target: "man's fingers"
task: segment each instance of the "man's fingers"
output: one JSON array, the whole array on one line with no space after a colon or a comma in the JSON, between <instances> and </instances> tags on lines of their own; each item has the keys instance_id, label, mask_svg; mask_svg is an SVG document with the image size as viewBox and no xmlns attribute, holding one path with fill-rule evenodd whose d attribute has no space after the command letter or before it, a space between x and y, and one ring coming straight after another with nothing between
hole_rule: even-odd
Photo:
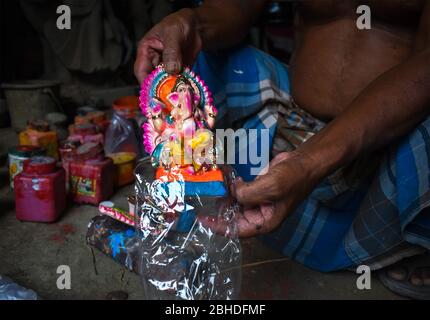
<instances>
[{"instance_id":1,"label":"man's fingers","mask_svg":"<svg viewBox=\"0 0 430 320\"><path fill-rule=\"evenodd\" d=\"M243 213L238 213L236 218L237 234L240 238L246 238L271 232L279 226L282 222L284 217L283 212L286 210L287 202L277 202L275 203L269 203L253 208L244 208ZM224 236L232 236L234 231L232 221L225 221L222 217L206 216L198 218L202 225L217 234Z\"/></svg>"},{"instance_id":2,"label":"man's fingers","mask_svg":"<svg viewBox=\"0 0 430 320\"><path fill-rule=\"evenodd\" d=\"M142 83L150 72L153 70L153 65L150 59L145 57L139 56L136 60L135 64L134 65L134 72L135 76L139 82L140 83Z\"/></svg>"},{"instance_id":3,"label":"man's fingers","mask_svg":"<svg viewBox=\"0 0 430 320\"><path fill-rule=\"evenodd\" d=\"M240 237L250 237L262 234L270 233L281 225L284 219L286 211L288 207L288 203L285 201L275 201L277 202L263 204L257 207L249 209L245 209L243 214L238 220L238 232Z\"/></svg>"},{"instance_id":4,"label":"man's fingers","mask_svg":"<svg viewBox=\"0 0 430 320\"><path fill-rule=\"evenodd\" d=\"M223 219L219 217L215 216L198 216L198 220L205 228L209 229L213 232L220 235L224 235L228 236L231 231L229 223Z\"/></svg>"},{"instance_id":5,"label":"man's fingers","mask_svg":"<svg viewBox=\"0 0 430 320\"><path fill-rule=\"evenodd\" d=\"M229 236L233 235L233 232L236 231L239 237L244 238L251 237L264 232L266 225L265 219L269 217L268 213L263 216L260 207L256 208L250 208L244 209L244 213L237 213L236 220L236 224L237 230L231 229L234 227L234 223L231 221L227 221L219 216L199 216L198 218L201 223L204 227L209 229L213 232L217 234L225 236ZM267 205L265 209L272 210L273 213L273 205Z\"/></svg>"},{"instance_id":6,"label":"man's fingers","mask_svg":"<svg viewBox=\"0 0 430 320\"><path fill-rule=\"evenodd\" d=\"M182 54L180 44L180 40L181 36L177 32L173 32L173 30L167 30L165 36L163 40L164 44L162 55L162 61L164 65L165 69L168 73L175 74L179 73L182 69Z\"/></svg>"},{"instance_id":7,"label":"man's fingers","mask_svg":"<svg viewBox=\"0 0 430 320\"><path fill-rule=\"evenodd\" d=\"M152 60L152 64L154 67L158 66L161 62L161 56L160 54L156 54L156 56L155 54Z\"/></svg>"},{"instance_id":8,"label":"man's fingers","mask_svg":"<svg viewBox=\"0 0 430 320\"><path fill-rule=\"evenodd\" d=\"M265 220L261 212L259 207L253 208L244 210L243 214L238 217L237 222L238 233L239 237L244 238L252 237L256 235L261 234L264 228Z\"/></svg>"},{"instance_id":9,"label":"man's fingers","mask_svg":"<svg viewBox=\"0 0 430 320\"><path fill-rule=\"evenodd\" d=\"M137 52L137 56L136 61L134 67L134 72L136 77L141 84L148 74L158 65L160 58L160 53L163 49L163 45L159 39L153 38L146 38L140 42Z\"/></svg>"},{"instance_id":10,"label":"man's fingers","mask_svg":"<svg viewBox=\"0 0 430 320\"><path fill-rule=\"evenodd\" d=\"M243 182L242 180L236 179L231 186L231 190L234 197L243 205L253 206L277 200L281 194L285 191L286 185L282 176L283 174L282 163L290 157L290 153L281 153L274 158L270 163L269 169L268 173L259 176L252 182Z\"/></svg>"}]
</instances>

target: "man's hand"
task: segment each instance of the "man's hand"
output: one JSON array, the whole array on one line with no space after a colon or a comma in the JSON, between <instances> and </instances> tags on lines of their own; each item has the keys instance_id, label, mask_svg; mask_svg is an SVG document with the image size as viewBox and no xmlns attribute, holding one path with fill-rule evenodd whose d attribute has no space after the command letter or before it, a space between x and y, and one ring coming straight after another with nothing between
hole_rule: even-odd
<instances>
[{"instance_id":1,"label":"man's hand","mask_svg":"<svg viewBox=\"0 0 430 320\"><path fill-rule=\"evenodd\" d=\"M305 155L295 152L290 153L282 153L273 159L271 163L267 174L260 176L254 181L249 183L243 182L240 178L235 181L231 187L231 191L233 195L244 207L243 214L237 217L238 236L243 237L250 237L261 234L268 233L279 227L287 215L293 211L297 205L299 205L317 184L319 180L314 178L311 162ZM228 230L225 222L215 219L211 217L201 221L203 224L219 234L224 234Z\"/></svg>"},{"instance_id":2,"label":"man's hand","mask_svg":"<svg viewBox=\"0 0 430 320\"><path fill-rule=\"evenodd\" d=\"M191 65L196 58L202 47L202 42L197 29L197 20L193 10L189 9L184 9L168 16L150 30L140 42L137 51L137 57L134 68L134 72L139 82L143 82L145 78L158 64L163 63L167 72L172 73L179 73L184 65Z\"/></svg>"},{"instance_id":3,"label":"man's hand","mask_svg":"<svg viewBox=\"0 0 430 320\"><path fill-rule=\"evenodd\" d=\"M150 30L140 42L138 47L137 58L134 69L135 75L140 83L160 63L164 63L167 73L179 73L184 65L192 65L201 49L216 50L233 46L241 42L247 34L251 25L257 21L269 1L265 0L206 0L200 7L193 9L183 9L165 18Z\"/></svg>"},{"instance_id":4,"label":"man's hand","mask_svg":"<svg viewBox=\"0 0 430 320\"><path fill-rule=\"evenodd\" d=\"M243 215L238 218L238 231L240 237L248 237L271 232L281 225L286 216L296 208L314 188L316 183L312 177L312 171L303 155L295 153L281 153L271 161L268 174L260 176L254 181L250 183L246 183L240 180L235 183L232 189L232 193L236 198L244 207Z\"/></svg>"}]
</instances>

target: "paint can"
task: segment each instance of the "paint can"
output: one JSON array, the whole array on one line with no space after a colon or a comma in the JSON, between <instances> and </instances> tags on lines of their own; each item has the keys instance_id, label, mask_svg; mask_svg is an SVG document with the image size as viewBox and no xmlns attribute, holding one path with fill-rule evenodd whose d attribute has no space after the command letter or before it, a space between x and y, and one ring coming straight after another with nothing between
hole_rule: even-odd
<instances>
[{"instance_id":1,"label":"paint can","mask_svg":"<svg viewBox=\"0 0 430 320\"><path fill-rule=\"evenodd\" d=\"M34 156L41 156L45 154L45 150L39 147L26 145L14 147L9 149L8 157L9 167L10 186L13 190L14 186L14 177L23 171L24 162Z\"/></svg>"},{"instance_id":2,"label":"paint can","mask_svg":"<svg viewBox=\"0 0 430 320\"><path fill-rule=\"evenodd\" d=\"M70 184L70 190L73 201L77 203L84 203L97 205L101 202L106 200L113 194L114 188L114 172L115 168L111 159L104 156L103 147L99 144L91 142L87 142L76 149L76 157L70 164L69 168Z\"/></svg>"},{"instance_id":3,"label":"paint can","mask_svg":"<svg viewBox=\"0 0 430 320\"><path fill-rule=\"evenodd\" d=\"M53 222L57 220L66 207L65 173L63 168L57 166L57 160L51 157L37 156L29 159L24 162L23 171L14 178L16 214L17 219L21 221L38 222Z\"/></svg>"},{"instance_id":4,"label":"paint can","mask_svg":"<svg viewBox=\"0 0 430 320\"><path fill-rule=\"evenodd\" d=\"M115 186L118 187L124 186L134 182L134 169L136 165L136 154L131 152L120 152L118 153L113 153L107 156L112 159L115 166Z\"/></svg>"},{"instance_id":5,"label":"paint can","mask_svg":"<svg viewBox=\"0 0 430 320\"><path fill-rule=\"evenodd\" d=\"M80 142L78 141L71 141L65 140L67 141L63 141L60 145L59 151L61 158L61 164L62 166L65 171L66 179L65 178L66 186L66 191L69 192L70 188L70 165L76 157L76 151L79 146L80 146Z\"/></svg>"},{"instance_id":6,"label":"paint can","mask_svg":"<svg viewBox=\"0 0 430 320\"><path fill-rule=\"evenodd\" d=\"M70 134L67 140L72 141L78 141L82 144L89 142L101 143L99 144L104 145L104 134L97 132L97 126L91 123L82 123L80 124L75 124L69 127L69 132Z\"/></svg>"}]
</instances>

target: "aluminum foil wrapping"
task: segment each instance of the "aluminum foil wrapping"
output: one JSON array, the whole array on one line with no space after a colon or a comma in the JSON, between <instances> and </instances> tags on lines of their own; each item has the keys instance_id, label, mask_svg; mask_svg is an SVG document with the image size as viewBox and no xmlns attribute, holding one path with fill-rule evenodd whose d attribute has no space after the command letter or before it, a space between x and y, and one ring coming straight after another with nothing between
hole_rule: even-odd
<instances>
[{"instance_id":1,"label":"aluminum foil wrapping","mask_svg":"<svg viewBox=\"0 0 430 320\"><path fill-rule=\"evenodd\" d=\"M224 196L208 196L201 192L193 194L186 190L185 183L179 174L174 180L163 177L154 178L155 174L149 160L145 160L137 166L135 173L136 177L135 191L136 195L136 204L135 208L136 228L140 243L139 260L139 271L147 299L208 300L230 300L238 297L241 281L241 249L236 227L236 216L240 209L227 190ZM226 188L234 177L234 172L228 167L221 167ZM220 228L213 230L204 222L216 218Z\"/></svg>"}]
</instances>

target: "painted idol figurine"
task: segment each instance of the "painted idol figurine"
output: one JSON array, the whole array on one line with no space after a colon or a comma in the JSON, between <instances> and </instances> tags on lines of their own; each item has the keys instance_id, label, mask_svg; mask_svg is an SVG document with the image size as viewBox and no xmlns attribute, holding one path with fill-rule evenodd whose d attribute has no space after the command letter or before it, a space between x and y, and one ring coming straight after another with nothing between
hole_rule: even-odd
<instances>
[{"instance_id":1,"label":"painted idol figurine","mask_svg":"<svg viewBox=\"0 0 430 320\"><path fill-rule=\"evenodd\" d=\"M142 86L140 98L141 108L147 120L143 126L145 151L151 155L153 165L157 168L157 179L174 175L180 175L180 179L185 181L186 194L213 195L224 195L226 191L223 182L222 172L217 168L215 160L216 154L215 149L214 136L211 130L214 126L217 114L210 91L201 79L187 67L180 75L169 75L160 64L146 79Z\"/></svg>"}]
</instances>

